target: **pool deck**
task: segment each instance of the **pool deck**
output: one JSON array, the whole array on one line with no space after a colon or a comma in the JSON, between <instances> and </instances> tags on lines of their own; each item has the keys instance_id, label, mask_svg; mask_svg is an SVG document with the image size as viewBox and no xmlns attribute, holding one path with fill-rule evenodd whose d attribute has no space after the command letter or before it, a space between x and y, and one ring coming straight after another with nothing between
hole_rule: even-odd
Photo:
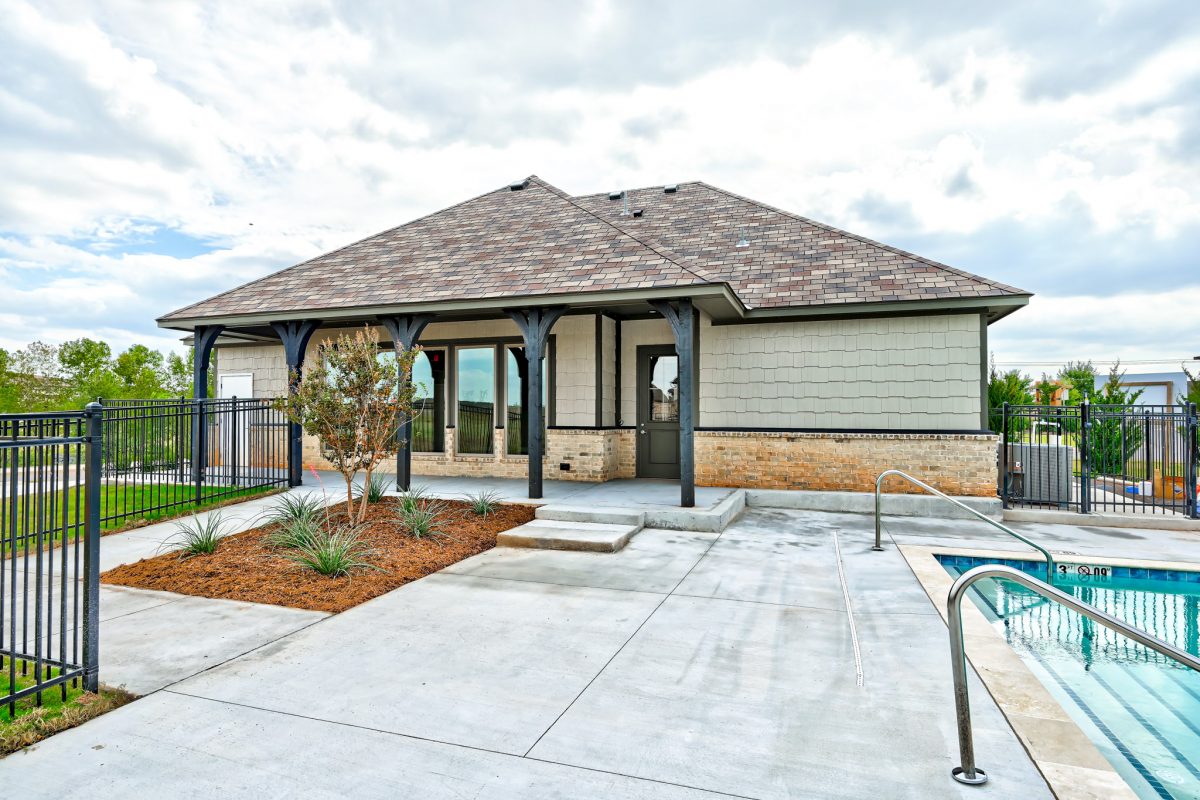
<instances>
[{"instance_id":1,"label":"pool deck","mask_svg":"<svg viewBox=\"0 0 1200 800\"><path fill-rule=\"evenodd\" d=\"M977 757L992 777L985 789L960 786L949 778L957 753L946 626L899 546L1025 551L1023 546L980 522L887 518L885 552L872 552L873 520L863 515L752 509L720 534L646 529L616 554L494 549L336 616L311 620L244 653L229 656L112 713L0 762L0 771L26 789L23 797L227 796L568 798L579 797L1050 798L1047 783L983 685L972 675ZM1196 533L1021 525L1022 532L1060 552L1195 562ZM120 646L106 618L103 680L122 683ZM160 640L190 636L188 617L182 614ZM1100 778L1072 796L1109 797Z\"/></svg>"}]
</instances>

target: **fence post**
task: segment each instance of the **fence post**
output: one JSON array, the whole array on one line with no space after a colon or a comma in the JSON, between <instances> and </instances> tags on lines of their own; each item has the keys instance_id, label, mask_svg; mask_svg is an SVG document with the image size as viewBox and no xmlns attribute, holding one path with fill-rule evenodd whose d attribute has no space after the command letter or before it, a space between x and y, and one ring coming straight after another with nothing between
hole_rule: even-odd
<instances>
[{"instance_id":1,"label":"fence post","mask_svg":"<svg viewBox=\"0 0 1200 800\"><path fill-rule=\"evenodd\" d=\"M1079 445L1080 449L1080 484L1081 488L1080 509L1083 514L1090 513L1091 507L1090 443L1090 401L1085 397L1082 401L1080 407Z\"/></svg>"},{"instance_id":2,"label":"fence post","mask_svg":"<svg viewBox=\"0 0 1200 800\"><path fill-rule=\"evenodd\" d=\"M230 447L230 485L234 487L238 486L238 450L240 435L240 430L238 424L238 400L235 395L230 402L230 434L231 438Z\"/></svg>"},{"instance_id":3,"label":"fence post","mask_svg":"<svg viewBox=\"0 0 1200 800\"><path fill-rule=\"evenodd\" d=\"M1010 417L1009 404L1006 400L1002 406L1002 410L999 463L1000 467L1000 480L1002 508L1006 510L1009 506L1010 487L1009 482L1008 454L1009 448L1009 425Z\"/></svg>"},{"instance_id":4,"label":"fence post","mask_svg":"<svg viewBox=\"0 0 1200 800\"><path fill-rule=\"evenodd\" d=\"M83 651L84 689L90 692L98 692L99 646L99 583L101 457L103 443L103 407L98 403L91 403L85 408L86 430L86 444L84 556Z\"/></svg>"},{"instance_id":5,"label":"fence post","mask_svg":"<svg viewBox=\"0 0 1200 800\"><path fill-rule=\"evenodd\" d=\"M192 461L194 488L194 502L199 505L202 499L202 487L204 476L207 445L207 421L205 417L205 400L197 399L193 401L193 428Z\"/></svg>"},{"instance_id":6,"label":"fence post","mask_svg":"<svg viewBox=\"0 0 1200 800\"><path fill-rule=\"evenodd\" d=\"M1200 421L1197 417L1197 405L1189 402L1186 428L1188 457L1185 471L1185 496L1191 515L1195 519L1200 519L1200 511L1197 500L1197 481L1200 477Z\"/></svg>"}]
</instances>

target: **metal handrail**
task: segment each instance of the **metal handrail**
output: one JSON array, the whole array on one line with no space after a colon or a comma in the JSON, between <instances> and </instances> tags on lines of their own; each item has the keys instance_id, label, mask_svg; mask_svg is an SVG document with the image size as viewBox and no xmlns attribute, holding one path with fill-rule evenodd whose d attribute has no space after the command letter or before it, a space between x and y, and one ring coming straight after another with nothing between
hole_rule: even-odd
<instances>
[{"instance_id":1,"label":"metal handrail","mask_svg":"<svg viewBox=\"0 0 1200 800\"><path fill-rule=\"evenodd\" d=\"M1002 565L984 565L972 569L960 576L951 587L947 600L947 622L949 631L961 764L951 772L954 779L964 784L977 785L987 781L987 774L975 765L962 626L961 607L962 599L968 588L977 581L986 578L1005 578L1021 585L1049 600L1057 602L1096 622L1200 673L1200 659L1167 643L1064 592L1014 568Z\"/></svg>"},{"instance_id":2,"label":"metal handrail","mask_svg":"<svg viewBox=\"0 0 1200 800\"><path fill-rule=\"evenodd\" d=\"M1049 551L1006 526L994 520L956 499L900 470L891 469L883 472L877 477L875 484L875 544L873 550L882 552L881 539L882 526L881 521L881 488L883 479L892 475L901 477L913 484L949 502L973 515L979 519L1014 537L1042 554L1046 562L1047 582L1053 584L1054 568L1054 560Z\"/></svg>"}]
</instances>

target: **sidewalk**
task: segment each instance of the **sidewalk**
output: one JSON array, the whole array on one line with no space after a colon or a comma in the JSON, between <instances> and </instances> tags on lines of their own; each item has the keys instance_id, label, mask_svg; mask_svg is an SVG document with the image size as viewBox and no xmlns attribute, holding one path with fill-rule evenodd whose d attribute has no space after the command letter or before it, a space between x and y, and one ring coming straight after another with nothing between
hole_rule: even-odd
<instances>
[{"instance_id":1,"label":"sidewalk","mask_svg":"<svg viewBox=\"0 0 1200 800\"><path fill-rule=\"evenodd\" d=\"M617 554L492 550L335 616L321 620L1 762L31 797L322 797L633 798L797 797L978 798L981 791L950 780L957 753L945 627L896 548L871 553L873 531L869 517L761 510L751 511L721 534L644 530ZM975 682L976 746L989 768L991 797L1048 799L1049 791L995 705ZM857 624L864 684L860 686L845 600L848 593ZM838 576L838 546L847 580Z\"/></svg>"}]
</instances>

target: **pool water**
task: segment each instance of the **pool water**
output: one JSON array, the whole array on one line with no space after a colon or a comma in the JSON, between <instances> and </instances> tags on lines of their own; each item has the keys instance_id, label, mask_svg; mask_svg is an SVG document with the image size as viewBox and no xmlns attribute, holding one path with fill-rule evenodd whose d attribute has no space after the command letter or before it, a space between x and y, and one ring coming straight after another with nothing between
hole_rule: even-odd
<instances>
[{"instance_id":1,"label":"pool water","mask_svg":"<svg viewBox=\"0 0 1200 800\"><path fill-rule=\"evenodd\" d=\"M1094 622L1009 581L990 579L977 581L970 594L981 609L1140 797L1200 800L1200 675ZM1055 587L1195 655L1200 655L1200 573L1120 567L1081 568L1063 564L1070 574L1056 576ZM938 560L955 577L978 565L1003 563L1044 579L1046 570L1041 562L940 555Z\"/></svg>"}]
</instances>

